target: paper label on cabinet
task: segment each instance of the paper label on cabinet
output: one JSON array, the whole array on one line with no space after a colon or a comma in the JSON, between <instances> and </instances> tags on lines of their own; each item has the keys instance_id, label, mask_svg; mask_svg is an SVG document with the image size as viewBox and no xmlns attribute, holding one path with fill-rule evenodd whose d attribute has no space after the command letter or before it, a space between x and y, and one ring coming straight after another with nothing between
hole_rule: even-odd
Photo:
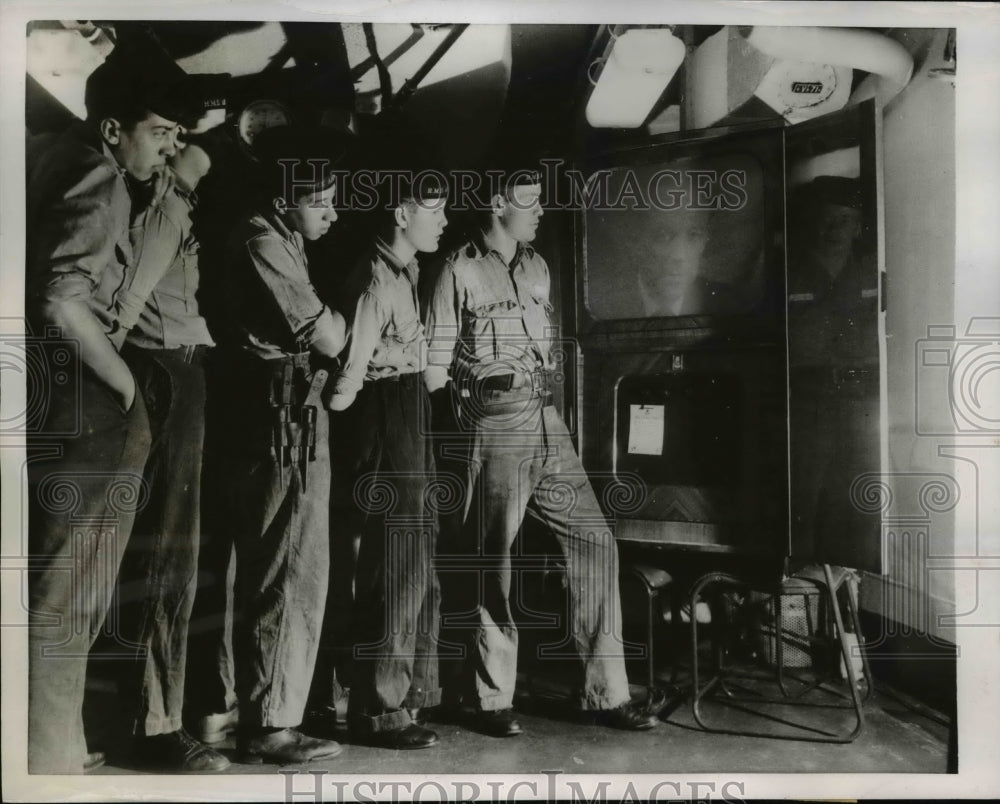
<instances>
[{"instance_id":1,"label":"paper label on cabinet","mask_svg":"<svg viewBox=\"0 0 1000 804\"><path fill-rule=\"evenodd\" d=\"M629 454L655 455L663 455L665 409L663 405L630 405L629 434L627 449Z\"/></svg>"}]
</instances>

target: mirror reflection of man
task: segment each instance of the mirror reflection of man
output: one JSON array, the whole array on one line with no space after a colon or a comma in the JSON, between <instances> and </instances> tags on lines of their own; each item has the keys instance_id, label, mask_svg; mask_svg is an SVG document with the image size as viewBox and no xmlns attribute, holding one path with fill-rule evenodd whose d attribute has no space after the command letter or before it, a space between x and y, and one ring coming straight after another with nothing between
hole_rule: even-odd
<instances>
[{"instance_id":1,"label":"mirror reflection of man","mask_svg":"<svg viewBox=\"0 0 1000 804\"><path fill-rule=\"evenodd\" d=\"M789 254L789 295L790 357L792 365L828 365L832 360L838 365L871 364L877 356L874 307L877 299L877 276L874 270L864 270L870 263L862 252L863 218L859 180L838 176L819 176L802 188L797 208L802 216L793 225Z\"/></svg>"},{"instance_id":2,"label":"mirror reflection of man","mask_svg":"<svg viewBox=\"0 0 1000 804\"><path fill-rule=\"evenodd\" d=\"M861 187L858 179L836 176L819 176L801 188L792 211L800 215L791 225L788 279L788 335L790 370L790 408L792 480L791 509L796 542L801 552L842 563L852 562L856 555L844 556L845 534L866 534L872 521L851 504L850 489L855 477L879 469L878 358L878 277L871 254L864 251L864 223Z\"/></svg>"}]
</instances>

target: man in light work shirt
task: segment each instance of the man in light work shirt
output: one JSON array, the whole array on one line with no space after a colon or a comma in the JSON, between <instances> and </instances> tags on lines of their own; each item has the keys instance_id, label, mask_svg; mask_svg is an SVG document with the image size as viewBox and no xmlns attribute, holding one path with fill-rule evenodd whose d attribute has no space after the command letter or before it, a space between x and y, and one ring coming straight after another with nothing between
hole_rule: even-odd
<instances>
[{"instance_id":1,"label":"man in light work shirt","mask_svg":"<svg viewBox=\"0 0 1000 804\"><path fill-rule=\"evenodd\" d=\"M387 187L381 198L387 207L380 233L350 280L343 310L351 328L343 365L337 375L329 407L338 412L357 405L356 445L352 465L356 500L365 516L356 574L354 659L348 717L354 739L368 744L395 749L423 749L438 742L438 734L414 722L410 711L439 704L436 646L438 629L439 589L432 563L437 523L425 500L434 469L426 417L430 413L422 378L426 346L419 316L417 252L435 252L445 225L446 185L430 181L403 184L399 198ZM387 486L393 505L381 506L380 499Z\"/></svg>"},{"instance_id":2,"label":"man in light work shirt","mask_svg":"<svg viewBox=\"0 0 1000 804\"><path fill-rule=\"evenodd\" d=\"M212 166L212 138L184 135L179 138L175 154L168 160L172 185L161 201L143 210L132 226L131 237L136 264L136 277L125 292L119 322L125 341L121 352L141 388L149 413L154 442L143 473L150 492L147 504L137 517L121 569L122 632L129 642L142 647L135 660L123 668L123 689L137 737L138 759L142 764L188 771L222 770L230 764L223 755L198 743L182 727L188 630L196 586L200 522L200 493L206 398L203 365L212 340L195 298L199 281L198 244L191 231L196 187Z\"/></svg>"},{"instance_id":3,"label":"man in light work shirt","mask_svg":"<svg viewBox=\"0 0 1000 804\"><path fill-rule=\"evenodd\" d=\"M429 347L425 381L437 404L449 404L458 410L461 429L469 433L464 527L461 534L447 534L479 567L464 586L466 600L444 600L446 611L476 613L477 622L467 640L471 680L466 691L476 712L473 726L497 738L515 736L523 731L511 710L517 670L518 632L510 607L511 549L529 503L553 532L565 557L570 604L569 632L581 660L580 705L599 721L617 728L641 730L653 727L657 719L631 703L623 656L617 547L564 424L553 404L549 386L552 332L549 271L544 259L531 248L542 213L538 172L522 170L510 173L499 193L494 194L481 230L448 259L430 291L425 321ZM568 483L576 494L564 493Z\"/></svg>"},{"instance_id":4,"label":"man in light work shirt","mask_svg":"<svg viewBox=\"0 0 1000 804\"><path fill-rule=\"evenodd\" d=\"M287 126L267 130L253 144L261 165L261 193L254 210L236 227L229 240L228 291L235 342L229 346L226 407L228 426L223 451L233 459L226 475L232 477L237 555L236 600L242 618L234 632L237 695L240 709L239 751L243 761L293 763L334 757L342 750L336 742L307 736L299 730L316 659L328 586L330 473L327 414L320 401L324 386L344 342L344 320L319 299L309 277L305 241L323 237L336 219L337 166L349 147L349 136L330 129L307 129Z\"/></svg>"},{"instance_id":5,"label":"man in light work shirt","mask_svg":"<svg viewBox=\"0 0 1000 804\"><path fill-rule=\"evenodd\" d=\"M37 389L49 398L41 424L28 438L30 584L28 769L33 773L78 773L103 762L103 756L87 753L82 714L88 653L104 623L121 559L137 511L144 499L142 471L151 440L146 408L131 371L116 350L112 337L120 330L121 290L128 283L133 262L128 223L133 204L129 183L150 181L174 152L177 124L184 111L170 92L183 78L183 71L167 59L136 64L117 48L87 80L85 95L87 118L55 137L46 135L28 144L26 217L27 221L26 312L36 337L43 338L42 347L64 357L56 364L64 377L79 378L75 396L51 387Z\"/></svg>"}]
</instances>

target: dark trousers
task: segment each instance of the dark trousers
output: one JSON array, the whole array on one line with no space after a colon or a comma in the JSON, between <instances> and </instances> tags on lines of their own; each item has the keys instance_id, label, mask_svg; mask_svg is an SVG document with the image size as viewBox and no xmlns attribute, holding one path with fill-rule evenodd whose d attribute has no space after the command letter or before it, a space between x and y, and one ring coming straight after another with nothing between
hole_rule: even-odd
<instances>
[{"instance_id":1,"label":"dark trousers","mask_svg":"<svg viewBox=\"0 0 1000 804\"><path fill-rule=\"evenodd\" d=\"M307 406L317 409L312 439L298 423L276 425L274 406L282 404L278 394L287 360L254 361L231 374L230 439L226 448L233 459L227 470L234 481L233 503L236 544L236 605L241 617L234 630L237 693L241 723L246 726L295 727L302 721L319 645L329 576L329 510L330 470L327 413L318 400L321 385L306 365L296 364L292 375L290 403L296 417ZM275 432L280 429L285 444L307 440L313 444L312 453L302 446L275 449Z\"/></svg>"},{"instance_id":2,"label":"dark trousers","mask_svg":"<svg viewBox=\"0 0 1000 804\"><path fill-rule=\"evenodd\" d=\"M373 732L405 727L411 720L408 709L433 706L440 701L436 653L440 592L433 566L436 526L433 509L428 505L428 495L433 493L434 465L428 433L429 405L420 374L366 383L354 403L359 412L354 498L365 516L356 574L354 665L348 715L355 730Z\"/></svg>"},{"instance_id":3,"label":"dark trousers","mask_svg":"<svg viewBox=\"0 0 1000 804\"><path fill-rule=\"evenodd\" d=\"M519 403L501 415L483 415L476 420L466 444L466 504L464 524L459 535L452 532L448 548L453 568L445 586L452 598L443 603L450 623L465 623L465 644L469 654L465 691L482 710L500 710L512 706L517 671L518 631L510 601L513 573L538 569L514 564L511 551L529 505L555 537L564 561L569 604L568 642L564 650L553 650L553 659L575 657L578 661L581 708L589 710L610 709L630 700L622 640L617 546L563 421L552 405L542 407L538 400ZM468 562L467 570L457 575L455 560L464 557Z\"/></svg>"},{"instance_id":4,"label":"dark trousers","mask_svg":"<svg viewBox=\"0 0 1000 804\"><path fill-rule=\"evenodd\" d=\"M129 643L139 646L134 660L123 667L122 688L125 704L132 709L133 731L139 735L151 736L175 731L182 726L188 629L195 592L200 525L200 489L205 421L205 383L202 365L205 349L150 350L127 345L121 350L139 384L148 408L153 443L144 470L149 493L148 503L138 515L123 560L119 579L122 631Z\"/></svg>"},{"instance_id":5,"label":"dark trousers","mask_svg":"<svg viewBox=\"0 0 1000 804\"><path fill-rule=\"evenodd\" d=\"M29 639L28 768L30 773L80 773L87 753L82 716L88 654L106 619L122 558L136 515L148 496L141 476L150 445L149 421L142 394L137 392L134 404L127 414L102 383L83 373L79 398L53 398L42 431L29 439L29 549L32 570L29 574ZM79 367L71 364L65 369L72 373Z\"/></svg>"},{"instance_id":6,"label":"dark trousers","mask_svg":"<svg viewBox=\"0 0 1000 804\"><path fill-rule=\"evenodd\" d=\"M232 475L232 462L225 439L228 418L226 358L217 348L206 360L206 431L202 478L201 535L198 560L198 584L189 629L189 642L185 696L187 712L192 719L215 713L226 712L236 704L233 634L236 615L234 598L236 566L235 537L235 519L237 512L234 495L240 485Z\"/></svg>"},{"instance_id":7,"label":"dark trousers","mask_svg":"<svg viewBox=\"0 0 1000 804\"><path fill-rule=\"evenodd\" d=\"M354 577L366 516L353 499L360 431L363 412L358 405L352 405L349 409L332 415L330 419L331 458L330 533L331 573L320 647L309 702L318 709L334 706L343 699L352 682L353 661Z\"/></svg>"}]
</instances>

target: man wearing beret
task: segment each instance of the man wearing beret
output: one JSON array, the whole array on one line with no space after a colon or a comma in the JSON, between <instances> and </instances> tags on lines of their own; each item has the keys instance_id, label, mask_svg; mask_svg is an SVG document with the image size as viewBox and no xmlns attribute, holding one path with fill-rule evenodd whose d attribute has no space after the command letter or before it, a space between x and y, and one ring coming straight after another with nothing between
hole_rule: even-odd
<instances>
[{"instance_id":1,"label":"man wearing beret","mask_svg":"<svg viewBox=\"0 0 1000 804\"><path fill-rule=\"evenodd\" d=\"M432 562L437 526L427 498L434 471L431 443L427 436L429 407L422 381L427 346L419 316L417 252L435 252L445 225L446 185L428 172L383 183L380 231L349 280L343 310L351 328L343 365L337 375L328 406L338 412L353 406L355 441L350 465L355 499L365 518L357 565L353 668L348 720L354 738L367 744L394 749L425 749L439 741L436 733L413 721L411 711L438 705L437 648L439 589ZM383 495L388 494L390 505L381 505Z\"/></svg>"},{"instance_id":2,"label":"man wearing beret","mask_svg":"<svg viewBox=\"0 0 1000 804\"><path fill-rule=\"evenodd\" d=\"M470 580L463 601L443 601L448 611L473 612L476 620L467 639L469 679L464 692L475 711L474 728L492 736L511 737L523 732L511 710L517 669L518 633L510 607L511 549L529 503L555 536L565 557L570 604L570 634L580 659L580 705L597 720L613 727L639 730L654 727L656 718L631 704L623 654L616 545L563 422L552 403L550 342L552 331L549 270L544 260L531 246L542 214L540 178L536 170L509 172L473 237L449 258L430 289L425 319L429 349L425 380L437 407L450 406L457 411L460 428L467 433L465 520L458 552L470 556ZM573 511L566 510L563 485L572 484Z\"/></svg>"},{"instance_id":3,"label":"man wearing beret","mask_svg":"<svg viewBox=\"0 0 1000 804\"><path fill-rule=\"evenodd\" d=\"M29 438L29 538L32 563L30 582L28 767L34 773L76 773L104 762L102 754L87 754L82 715L88 652L105 620L121 559L137 511L146 499L141 475L151 439L146 407L133 374L117 350L125 294L136 276L128 229L135 188L151 181L175 151L179 120L186 116L174 90L185 74L164 54L137 64L118 48L87 79L85 98L87 118L58 135L42 135L28 143L26 313L35 335L53 342L62 376L80 377L77 396L51 394L42 424Z\"/></svg>"},{"instance_id":4,"label":"man wearing beret","mask_svg":"<svg viewBox=\"0 0 1000 804\"><path fill-rule=\"evenodd\" d=\"M237 556L236 606L242 618L234 630L237 693L240 711L239 749L242 760L293 763L333 757L342 749L336 742L308 736L299 731L316 660L328 583L330 470L327 414L320 397L345 337L344 319L320 300L310 279L305 243L323 237L337 218L334 205L338 166L349 148L349 136L334 130L283 126L263 131L254 143L260 169L260 195L253 210L236 226L228 242L227 282L233 329L225 383L228 426L223 451L233 459L226 473L231 481Z\"/></svg>"}]
</instances>

